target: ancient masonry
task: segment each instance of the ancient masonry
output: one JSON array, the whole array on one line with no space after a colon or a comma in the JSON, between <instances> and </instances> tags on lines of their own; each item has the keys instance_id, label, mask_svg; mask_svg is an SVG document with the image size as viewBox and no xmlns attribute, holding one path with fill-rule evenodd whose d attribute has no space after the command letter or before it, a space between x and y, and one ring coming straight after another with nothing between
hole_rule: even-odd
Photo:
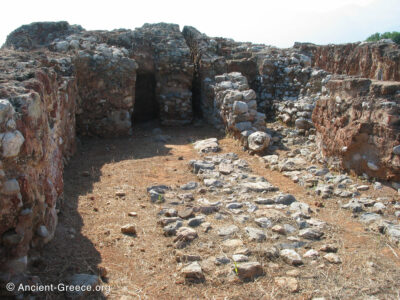
<instances>
[{"instance_id":1,"label":"ancient masonry","mask_svg":"<svg viewBox=\"0 0 400 300\"><path fill-rule=\"evenodd\" d=\"M281 49L269 46L235 42L229 39L208 37L192 27L184 27L182 31L174 24L147 24L135 30L87 31L79 26L72 26L65 22L35 23L20 27L10 34L0 54L0 281L22 273L26 269L30 249L39 247L52 239L57 223L58 204L63 195L63 167L75 151L75 136L93 135L102 137L131 135L136 121L158 118L163 125L185 125L201 117L217 127L234 135L251 151L260 152L268 146L271 136L266 131L265 120L275 118L290 126L295 126L304 136L315 135L322 157L338 168L392 182L399 189L400 175L400 49L396 44L388 42L319 46L311 44L295 44L293 48Z\"/></svg>"}]
</instances>

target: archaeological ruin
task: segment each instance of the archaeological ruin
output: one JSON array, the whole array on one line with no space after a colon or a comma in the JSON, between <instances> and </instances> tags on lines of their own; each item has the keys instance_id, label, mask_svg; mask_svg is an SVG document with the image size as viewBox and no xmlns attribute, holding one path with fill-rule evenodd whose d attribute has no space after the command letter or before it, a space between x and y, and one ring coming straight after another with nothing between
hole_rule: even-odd
<instances>
[{"instance_id":1,"label":"archaeological ruin","mask_svg":"<svg viewBox=\"0 0 400 300\"><path fill-rule=\"evenodd\" d=\"M344 191L328 185L302 176L296 166L308 160L292 158L282 164L269 149L282 139L290 145L302 145L312 141L317 148L310 160L323 163L329 170L369 178L396 189L400 189L400 47L389 40L322 46L306 43L296 43L292 48L282 49L265 45L239 42L224 38L212 38L187 25L182 30L175 24L146 24L134 30L90 31L66 22L44 22L25 25L10 33L0 53L0 281L21 280L29 264L31 250L43 248L54 236L63 194L63 170L77 149L77 138L92 137L104 138L131 137L139 123L157 119L161 126L190 126L200 120L235 138L250 154L257 154L267 167L284 172L297 183L314 188L318 196L348 195ZM194 173L209 187L219 188L217 183L205 175L217 162L190 162ZM176 235L178 250L197 235L185 227L176 226L165 230L167 235ZM394 244L400 243L400 226L397 219L391 219L380 228ZM261 180L240 186L250 193L275 190ZM205 280L193 263L184 271L188 278ZM219 165L223 177L241 167L237 158L223 157L236 163L233 168ZM152 200L164 199L165 189L154 188L149 191ZM272 203L293 206L290 199L276 197ZM260 233L246 227L246 232L256 240L264 238ZM280 255L295 265L289 251L282 250ZM209 140L202 149L215 149L214 140ZM258 265L252 265L253 275L264 273ZM306 232L303 236L316 235L320 233ZM296 136L284 133L295 130ZM274 121L275 127L267 126Z\"/></svg>"}]
</instances>

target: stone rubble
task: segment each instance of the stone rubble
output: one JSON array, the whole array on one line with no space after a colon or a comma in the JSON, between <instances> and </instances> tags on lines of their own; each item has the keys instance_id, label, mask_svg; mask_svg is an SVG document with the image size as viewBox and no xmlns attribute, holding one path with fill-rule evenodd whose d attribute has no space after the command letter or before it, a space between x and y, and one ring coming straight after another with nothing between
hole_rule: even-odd
<instances>
[{"instance_id":1,"label":"stone rubble","mask_svg":"<svg viewBox=\"0 0 400 300\"><path fill-rule=\"evenodd\" d=\"M329 228L326 223L315 218L311 218L313 212L306 203L301 202L292 195L281 193L263 178L252 173L246 162L241 160L233 153L216 154L212 153L202 154L202 160L189 161L190 170L198 177L197 186L190 182L179 187L170 187L159 185L147 188L149 192L162 186L168 192L165 196L165 202L156 204L161 209L158 215L158 222L162 227L166 239L173 239L175 249L180 249L178 264L183 278L189 281L209 281L217 272L224 271L244 281L252 280L267 273L264 260L259 258L264 257L269 261L277 261L281 259L289 266L309 265L312 261L325 259L315 250L308 250L312 247L329 253L340 252L340 248L333 246L334 242L329 240L325 232ZM194 200L176 203L175 198L183 186L196 186L193 191ZM276 279L276 284L281 288L296 292L300 289L297 281L284 277ZM218 243L219 247L211 246L207 252L198 252L205 243L211 245ZM216 180L222 185L210 185L203 179ZM259 188L247 189L250 184L262 184ZM229 165L229 172L217 171L222 163L224 171ZM181 257L196 257L196 262ZM206 230L201 230L202 226L207 223ZM171 215L173 209L179 216ZM332 258L332 264L340 261ZM258 249L265 249L261 254Z\"/></svg>"}]
</instances>

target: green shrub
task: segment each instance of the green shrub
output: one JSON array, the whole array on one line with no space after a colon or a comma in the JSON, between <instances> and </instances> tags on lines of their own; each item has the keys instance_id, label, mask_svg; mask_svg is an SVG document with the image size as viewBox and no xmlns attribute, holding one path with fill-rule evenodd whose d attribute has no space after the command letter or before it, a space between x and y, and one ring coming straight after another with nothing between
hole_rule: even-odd
<instances>
[{"instance_id":1,"label":"green shrub","mask_svg":"<svg viewBox=\"0 0 400 300\"><path fill-rule=\"evenodd\" d=\"M390 39L394 41L395 43L400 44L400 32L393 31L393 32L377 33L373 34L366 39L366 41L371 42L378 41L382 39Z\"/></svg>"}]
</instances>

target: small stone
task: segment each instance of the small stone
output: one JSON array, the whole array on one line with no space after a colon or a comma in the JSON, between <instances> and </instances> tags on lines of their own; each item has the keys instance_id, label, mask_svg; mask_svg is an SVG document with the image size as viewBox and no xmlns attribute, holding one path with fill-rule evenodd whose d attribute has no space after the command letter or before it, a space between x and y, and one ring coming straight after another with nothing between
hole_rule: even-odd
<instances>
[{"instance_id":1,"label":"small stone","mask_svg":"<svg viewBox=\"0 0 400 300\"><path fill-rule=\"evenodd\" d=\"M191 190L196 189L198 185L197 182L187 182L189 183L180 186L180 189L185 190Z\"/></svg>"},{"instance_id":2,"label":"small stone","mask_svg":"<svg viewBox=\"0 0 400 300\"><path fill-rule=\"evenodd\" d=\"M212 227L211 223L207 222L205 222L201 224L202 227L204 232L207 233L210 229L211 231Z\"/></svg>"},{"instance_id":3,"label":"small stone","mask_svg":"<svg viewBox=\"0 0 400 300\"><path fill-rule=\"evenodd\" d=\"M378 214L374 213L365 213L361 215L359 219L360 221L361 222L366 224L368 225L379 221L383 218Z\"/></svg>"},{"instance_id":4,"label":"small stone","mask_svg":"<svg viewBox=\"0 0 400 300\"><path fill-rule=\"evenodd\" d=\"M20 191L20 187L18 181L15 179L11 179L4 182L1 191L1 193L8 196L13 196L17 195Z\"/></svg>"},{"instance_id":5,"label":"small stone","mask_svg":"<svg viewBox=\"0 0 400 300\"><path fill-rule=\"evenodd\" d=\"M276 204L291 205L292 203L297 201L293 195L289 194L280 194L282 195L278 195L275 199L275 202Z\"/></svg>"},{"instance_id":6,"label":"small stone","mask_svg":"<svg viewBox=\"0 0 400 300\"><path fill-rule=\"evenodd\" d=\"M319 250L325 252L329 252L336 253L338 251L338 247L334 245L330 244L325 244L321 246Z\"/></svg>"},{"instance_id":7,"label":"small stone","mask_svg":"<svg viewBox=\"0 0 400 300\"><path fill-rule=\"evenodd\" d=\"M383 213L386 208L386 207L383 203L379 202L378 202L374 204L373 208L373 212L380 214L384 214Z\"/></svg>"},{"instance_id":8,"label":"small stone","mask_svg":"<svg viewBox=\"0 0 400 300\"><path fill-rule=\"evenodd\" d=\"M167 236L172 236L176 234L178 229L182 227L183 225L182 221L177 221L172 223L171 223L163 227L164 235Z\"/></svg>"},{"instance_id":9,"label":"small stone","mask_svg":"<svg viewBox=\"0 0 400 300\"><path fill-rule=\"evenodd\" d=\"M379 169L379 167L373 162L369 161L368 163L367 161L367 167L373 171L378 171Z\"/></svg>"},{"instance_id":10,"label":"small stone","mask_svg":"<svg viewBox=\"0 0 400 300\"><path fill-rule=\"evenodd\" d=\"M240 279L245 280L252 280L257 277L263 275L264 273L263 269L260 263L256 262L245 262L247 263L243 263L236 266L238 272L237 273Z\"/></svg>"},{"instance_id":11,"label":"small stone","mask_svg":"<svg viewBox=\"0 0 400 300\"><path fill-rule=\"evenodd\" d=\"M132 211L133 212L129 212L128 215L128 216L135 217L137 216L137 213Z\"/></svg>"},{"instance_id":12,"label":"small stone","mask_svg":"<svg viewBox=\"0 0 400 300\"><path fill-rule=\"evenodd\" d=\"M164 214L167 217L176 217L177 215L177 210L172 208L168 209L167 209Z\"/></svg>"},{"instance_id":13,"label":"small stone","mask_svg":"<svg viewBox=\"0 0 400 300\"><path fill-rule=\"evenodd\" d=\"M232 164L222 163L220 163L218 168L219 172L224 175L228 175L232 173L233 172L233 168Z\"/></svg>"},{"instance_id":14,"label":"small stone","mask_svg":"<svg viewBox=\"0 0 400 300\"><path fill-rule=\"evenodd\" d=\"M393 154L398 155L400 155L400 145L396 145L398 146L393 147Z\"/></svg>"},{"instance_id":15,"label":"small stone","mask_svg":"<svg viewBox=\"0 0 400 300\"><path fill-rule=\"evenodd\" d=\"M340 264L341 262L341 260L338 255L337 255L333 253L329 253L323 256L323 258L329 262L335 264Z\"/></svg>"},{"instance_id":16,"label":"small stone","mask_svg":"<svg viewBox=\"0 0 400 300\"><path fill-rule=\"evenodd\" d=\"M357 190L360 191L364 191L369 190L369 186L367 185L359 185L361 186L357 186Z\"/></svg>"},{"instance_id":17,"label":"small stone","mask_svg":"<svg viewBox=\"0 0 400 300\"><path fill-rule=\"evenodd\" d=\"M42 238L46 238L50 235L46 226L42 225L37 228L36 234Z\"/></svg>"},{"instance_id":18,"label":"small stone","mask_svg":"<svg viewBox=\"0 0 400 300\"><path fill-rule=\"evenodd\" d=\"M275 203L274 199L264 198L257 198L254 202L261 205L270 205L275 204Z\"/></svg>"},{"instance_id":19,"label":"small stone","mask_svg":"<svg viewBox=\"0 0 400 300\"><path fill-rule=\"evenodd\" d=\"M3 137L1 142L3 151L2 153L3 157L10 158L10 157L14 157L18 155L20 151L20 149L25 140L22 134L17 130L13 132L9 132L5 133Z\"/></svg>"},{"instance_id":20,"label":"small stone","mask_svg":"<svg viewBox=\"0 0 400 300\"><path fill-rule=\"evenodd\" d=\"M274 232L284 235L286 234L286 232L283 226L279 225L276 225L274 226L270 229Z\"/></svg>"},{"instance_id":21,"label":"small stone","mask_svg":"<svg viewBox=\"0 0 400 300\"><path fill-rule=\"evenodd\" d=\"M208 138L210 139L201 140L194 143L194 148L200 153L205 153L216 152L220 151L218 140L215 138Z\"/></svg>"},{"instance_id":22,"label":"small stone","mask_svg":"<svg viewBox=\"0 0 400 300\"><path fill-rule=\"evenodd\" d=\"M299 236L303 238L313 240L317 240L321 238L324 234L323 232L315 228L307 228L299 231Z\"/></svg>"},{"instance_id":23,"label":"small stone","mask_svg":"<svg viewBox=\"0 0 400 300\"><path fill-rule=\"evenodd\" d=\"M252 227L245 227L245 230L250 240L254 240L255 241L260 242L264 240L266 240L266 235L262 230Z\"/></svg>"},{"instance_id":24,"label":"small stone","mask_svg":"<svg viewBox=\"0 0 400 300\"><path fill-rule=\"evenodd\" d=\"M381 183L377 181L375 182L374 182L373 186L374 190L381 190L383 187L382 183Z\"/></svg>"},{"instance_id":25,"label":"small stone","mask_svg":"<svg viewBox=\"0 0 400 300\"><path fill-rule=\"evenodd\" d=\"M184 262L184 263L197 261L201 261L201 257L198 255L185 254L178 250L176 250L175 255L176 261L179 262Z\"/></svg>"},{"instance_id":26,"label":"small stone","mask_svg":"<svg viewBox=\"0 0 400 300\"><path fill-rule=\"evenodd\" d=\"M229 209L238 209L243 207L243 204L242 203L234 202L232 203L230 203L226 205L226 208Z\"/></svg>"},{"instance_id":27,"label":"small stone","mask_svg":"<svg viewBox=\"0 0 400 300\"><path fill-rule=\"evenodd\" d=\"M193 240L198 237L198 236L197 232L193 229L188 227L183 227L179 228L176 234L177 235L175 239L174 238L174 242L189 242Z\"/></svg>"},{"instance_id":28,"label":"small stone","mask_svg":"<svg viewBox=\"0 0 400 300\"><path fill-rule=\"evenodd\" d=\"M238 262L247 262L249 260L248 256L241 254L236 254L232 255L232 257L233 261Z\"/></svg>"},{"instance_id":29,"label":"small stone","mask_svg":"<svg viewBox=\"0 0 400 300\"><path fill-rule=\"evenodd\" d=\"M304 253L303 257L310 258L314 259L319 257L319 252L313 249L308 250L306 253Z\"/></svg>"},{"instance_id":30,"label":"small stone","mask_svg":"<svg viewBox=\"0 0 400 300\"><path fill-rule=\"evenodd\" d=\"M178 211L178 216L183 219L187 219L193 216L193 208L185 208L183 209Z\"/></svg>"},{"instance_id":31,"label":"small stone","mask_svg":"<svg viewBox=\"0 0 400 300\"><path fill-rule=\"evenodd\" d=\"M239 228L235 225L230 225L228 226L222 227L218 229L218 235L221 236L229 236L234 234L238 232L239 230Z\"/></svg>"},{"instance_id":32,"label":"small stone","mask_svg":"<svg viewBox=\"0 0 400 300\"><path fill-rule=\"evenodd\" d=\"M231 261L230 260L228 257L224 256L220 256L216 258L215 263L216 265L227 264Z\"/></svg>"},{"instance_id":33,"label":"small stone","mask_svg":"<svg viewBox=\"0 0 400 300\"><path fill-rule=\"evenodd\" d=\"M257 225L263 228L268 228L272 226L272 223L270 219L263 217L259 218L258 218L254 220Z\"/></svg>"},{"instance_id":34,"label":"small stone","mask_svg":"<svg viewBox=\"0 0 400 300\"><path fill-rule=\"evenodd\" d=\"M203 223L205 221L205 217L203 216L199 216L192 218L188 220L188 226L192 227L196 227Z\"/></svg>"},{"instance_id":35,"label":"small stone","mask_svg":"<svg viewBox=\"0 0 400 300\"><path fill-rule=\"evenodd\" d=\"M299 286L298 281L296 278L290 277L276 277L274 280L276 285L283 289L289 290L290 292L294 293L298 291L299 291Z\"/></svg>"},{"instance_id":36,"label":"small stone","mask_svg":"<svg viewBox=\"0 0 400 300\"><path fill-rule=\"evenodd\" d=\"M186 280L192 282L204 281L205 279L202 269L198 262L194 262L182 269L182 271L181 271L185 279Z\"/></svg>"},{"instance_id":37,"label":"small stone","mask_svg":"<svg viewBox=\"0 0 400 300\"><path fill-rule=\"evenodd\" d=\"M280 255L287 264L294 265L294 266L303 264L303 262L300 255L294 250L292 249L284 249L280 251Z\"/></svg>"},{"instance_id":38,"label":"small stone","mask_svg":"<svg viewBox=\"0 0 400 300\"><path fill-rule=\"evenodd\" d=\"M160 219L157 223L161 225L161 226L165 226L172 223L179 221L183 221L178 217L164 217Z\"/></svg>"},{"instance_id":39,"label":"small stone","mask_svg":"<svg viewBox=\"0 0 400 300\"><path fill-rule=\"evenodd\" d=\"M116 191L115 195L118 197L123 197L127 194L123 191L121 190L117 190L119 191Z\"/></svg>"},{"instance_id":40,"label":"small stone","mask_svg":"<svg viewBox=\"0 0 400 300\"><path fill-rule=\"evenodd\" d=\"M121 231L123 234L127 234L136 235L136 229L134 224L127 224L121 227Z\"/></svg>"},{"instance_id":41,"label":"small stone","mask_svg":"<svg viewBox=\"0 0 400 300\"><path fill-rule=\"evenodd\" d=\"M154 190L150 190L149 193L151 202L156 203L161 203L165 201L165 199L163 193L160 193Z\"/></svg>"}]
</instances>

